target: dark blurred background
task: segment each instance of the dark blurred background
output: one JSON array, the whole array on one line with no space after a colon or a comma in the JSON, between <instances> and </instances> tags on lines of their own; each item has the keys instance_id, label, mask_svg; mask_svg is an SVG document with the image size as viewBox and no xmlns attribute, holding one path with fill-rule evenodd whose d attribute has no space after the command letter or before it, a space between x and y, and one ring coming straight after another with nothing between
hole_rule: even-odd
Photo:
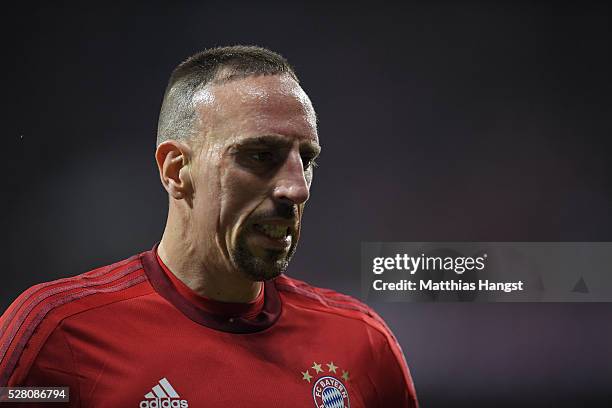
<instances>
[{"instance_id":1,"label":"dark blurred background","mask_svg":"<svg viewBox=\"0 0 612 408\"><path fill-rule=\"evenodd\" d=\"M55 6L28 4L4 10L3 153L2 225L5 229L3 282L0 288L0 311L33 283L76 274L150 248L161 237L168 203L158 178L153 158L158 110L169 74L176 64L199 49L239 43L263 45L284 54L295 67L318 112L323 153L316 173L301 243L288 274L359 297L359 254L361 241L612 241L611 87L611 8L604 3L560 3L424 2L391 7L379 2L335 4L233 1L224 3L143 4L67 3ZM423 407L612 406L612 304L435 304L381 303L372 305L388 321L404 348Z\"/></svg>"}]
</instances>

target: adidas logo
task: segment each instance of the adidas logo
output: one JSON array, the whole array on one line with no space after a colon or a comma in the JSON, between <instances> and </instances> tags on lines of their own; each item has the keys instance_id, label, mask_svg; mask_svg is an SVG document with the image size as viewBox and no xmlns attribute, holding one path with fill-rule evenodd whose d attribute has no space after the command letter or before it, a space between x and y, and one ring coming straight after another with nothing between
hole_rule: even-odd
<instances>
[{"instance_id":1,"label":"adidas logo","mask_svg":"<svg viewBox=\"0 0 612 408\"><path fill-rule=\"evenodd\" d=\"M159 383L153 387L151 391L143 396L147 399L140 401L139 408L188 408L188 401L180 398L179 394L175 390L166 378L163 378L157 382Z\"/></svg>"}]
</instances>

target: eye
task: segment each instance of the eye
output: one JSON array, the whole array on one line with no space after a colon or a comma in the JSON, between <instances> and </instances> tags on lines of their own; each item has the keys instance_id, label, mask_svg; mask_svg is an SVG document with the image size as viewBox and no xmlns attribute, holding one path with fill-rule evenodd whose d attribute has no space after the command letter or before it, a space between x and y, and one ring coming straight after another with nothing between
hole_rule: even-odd
<instances>
[{"instance_id":1,"label":"eye","mask_svg":"<svg viewBox=\"0 0 612 408\"><path fill-rule=\"evenodd\" d=\"M272 152L266 151L257 151L259 152L254 152L250 153L249 157L253 160L257 162L265 163L266 162L270 162L274 160L274 156Z\"/></svg>"}]
</instances>

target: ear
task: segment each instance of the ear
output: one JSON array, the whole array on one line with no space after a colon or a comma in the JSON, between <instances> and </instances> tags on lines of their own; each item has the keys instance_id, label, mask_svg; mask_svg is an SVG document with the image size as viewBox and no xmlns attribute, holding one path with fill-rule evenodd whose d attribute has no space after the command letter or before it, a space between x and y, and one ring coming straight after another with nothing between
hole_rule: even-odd
<instances>
[{"instance_id":1,"label":"ear","mask_svg":"<svg viewBox=\"0 0 612 408\"><path fill-rule=\"evenodd\" d=\"M188 167L191 162L191 149L185 144L175 140L167 140L159 145L156 150L155 157L160 177L162 184L170 196L177 200L183 199L191 197L193 190L193 186Z\"/></svg>"}]
</instances>

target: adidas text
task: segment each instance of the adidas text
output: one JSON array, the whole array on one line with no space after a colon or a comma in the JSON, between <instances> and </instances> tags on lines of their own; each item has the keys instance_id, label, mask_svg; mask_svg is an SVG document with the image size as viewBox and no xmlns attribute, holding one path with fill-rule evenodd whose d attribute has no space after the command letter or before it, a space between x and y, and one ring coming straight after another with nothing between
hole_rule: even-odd
<instances>
[{"instance_id":1,"label":"adidas text","mask_svg":"<svg viewBox=\"0 0 612 408\"><path fill-rule=\"evenodd\" d=\"M144 400L140 402L140 408L188 408L188 401L183 399L181 400L177 399L165 398L155 398L157 399Z\"/></svg>"}]
</instances>

